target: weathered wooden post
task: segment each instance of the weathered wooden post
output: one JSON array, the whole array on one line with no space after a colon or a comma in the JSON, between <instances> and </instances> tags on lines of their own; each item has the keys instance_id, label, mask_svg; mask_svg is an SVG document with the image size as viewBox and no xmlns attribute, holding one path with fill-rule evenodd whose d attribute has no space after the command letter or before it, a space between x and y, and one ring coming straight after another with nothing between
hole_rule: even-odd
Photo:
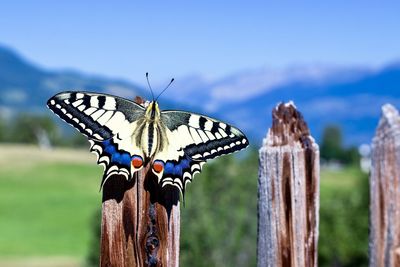
<instances>
[{"instance_id":1,"label":"weathered wooden post","mask_svg":"<svg viewBox=\"0 0 400 267\"><path fill-rule=\"evenodd\" d=\"M369 266L374 267L396 267L400 266L400 117L398 111L391 105L387 104L382 107L382 115L372 143L372 162L370 180L370 230L369 253Z\"/></svg>"},{"instance_id":2,"label":"weathered wooden post","mask_svg":"<svg viewBox=\"0 0 400 267\"><path fill-rule=\"evenodd\" d=\"M273 267L288 266L298 267L302 266L309 267L317 267L317 251L319 216L319 150L318 146L310 135L309 130L302 116L296 109L292 102L286 104L280 103L272 112L273 122L259 152L260 160L259 172L258 231L258 238L257 259L259 267L269 266Z\"/></svg>"},{"instance_id":3,"label":"weathered wooden post","mask_svg":"<svg viewBox=\"0 0 400 267\"><path fill-rule=\"evenodd\" d=\"M167 186L162 189L158 183L157 179L147 167L137 173L129 183L123 176L111 176L104 185L103 192L101 235L101 246L100 267L113 267L154 266L175 267L179 266L180 213L179 204L179 189Z\"/></svg>"}]
</instances>

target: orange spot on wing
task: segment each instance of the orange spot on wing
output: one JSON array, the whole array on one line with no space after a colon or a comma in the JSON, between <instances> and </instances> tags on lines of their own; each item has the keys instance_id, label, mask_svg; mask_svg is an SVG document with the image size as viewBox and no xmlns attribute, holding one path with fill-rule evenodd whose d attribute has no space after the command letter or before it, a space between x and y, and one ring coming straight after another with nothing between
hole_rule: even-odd
<instances>
[{"instance_id":1,"label":"orange spot on wing","mask_svg":"<svg viewBox=\"0 0 400 267\"><path fill-rule=\"evenodd\" d=\"M153 170L157 173L158 173L162 172L164 168L164 164L163 162L158 160L159 161L154 161L153 166Z\"/></svg>"},{"instance_id":2,"label":"orange spot on wing","mask_svg":"<svg viewBox=\"0 0 400 267\"><path fill-rule=\"evenodd\" d=\"M131 162L132 166L135 168L139 168L143 165L143 161L141 157L139 156L134 156Z\"/></svg>"}]
</instances>

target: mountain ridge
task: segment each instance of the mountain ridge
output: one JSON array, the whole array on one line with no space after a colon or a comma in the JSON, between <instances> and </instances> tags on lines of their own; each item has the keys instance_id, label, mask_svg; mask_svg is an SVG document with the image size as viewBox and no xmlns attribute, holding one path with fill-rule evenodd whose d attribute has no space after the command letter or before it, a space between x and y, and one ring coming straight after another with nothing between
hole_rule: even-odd
<instances>
[{"instance_id":1,"label":"mountain ridge","mask_svg":"<svg viewBox=\"0 0 400 267\"><path fill-rule=\"evenodd\" d=\"M380 107L387 102L400 107L400 63L394 62L380 69L360 67L344 67L320 65L298 66L280 70L274 70L262 68L243 71L215 80L205 78L199 75L193 75L177 79L174 86L163 95L162 108L167 109L185 109L200 113L205 113L233 124L244 130L251 137L255 144L260 144L271 123L271 111L278 102L293 101L308 122L312 135L318 140L326 125L335 124L342 126L346 144L370 143L380 115ZM45 112L45 104L48 98L58 92L72 89L93 91L117 95L130 99L137 95L148 96L148 92L134 83L118 79L106 78L100 75L90 75L77 71L54 71L44 69L18 55L14 50L0 46L0 113L5 117L17 112Z\"/></svg>"}]
</instances>

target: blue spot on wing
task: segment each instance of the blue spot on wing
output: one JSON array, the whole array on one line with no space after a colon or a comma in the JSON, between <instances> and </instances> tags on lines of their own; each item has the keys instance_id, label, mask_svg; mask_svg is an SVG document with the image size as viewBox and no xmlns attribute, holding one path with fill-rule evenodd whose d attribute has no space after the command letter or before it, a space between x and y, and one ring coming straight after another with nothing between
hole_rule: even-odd
<instances>
[{"instance_id":1,"label":"blue spot on wing","mask_svg":"<svg viewBox=\"0 0 400 267\"><path fill-rule=\"evenodd\" d=\"M106 150L104 151L112 155L113 154L116 152L116 148L112 145L107 145L109 146L106 146L104 150Z\"/></svg>"},{"instance_id":2,"label":"blue spot on wing","mask_svg":"<svg viewBox=\"0 0 400 267\"><path fill-rule=\"evenodd\" d=\"M164 173L168 174L172 174L174 169L174 164L171 162L167 162L165 165L164 169Z\"/></svg>"},{"instance_id":3,"label":"blue spot on wing","mask_svg":"<svg viewBox=\"0 0 400 267\"><path fill-rule=\"evenodd\" d=\"M131 158L129 154L127 153L123 153L121 157L121 164L126 165L130 165L131 162Z\"/></svg>"},{"instance_id":4,"label":"blue spot on wing","mask_svg":"<svg viewBox=\"0 0 400 267\"><path fill-rule=\"evenodd\" d=\"M164 168L164 174L165 176L182 177L184 171L190 169L191 164L192 160L188 157L186 155L185 158L181 159L178 161L167 161Z\"/></svg>"},{"instance_id":5,"label":"blue spot on wing","mask_svg":"<svg viewBox=\"0 0 400 267\"><path fill-rule=\"evenodd\" d=\"M189 160L185 159L182 159L180 163L180 165L182 168L183 169L189 168L190 166L190 164Z\"/></svg>"},{"instance_id":6,"label":"blue spot on wing","mask_svg":"<svg viewBox=\"0 0 400 267\"><path fill-rule=\"evenodd\" d=\"M120 165L121 155L121 154L117 152L115 153L113 153L111 157L111 162L119 163Z\"/></svg>"},{"instance_id":7,"label":"blue spot on wing","mask_svg":"<svg viewBox=\"0 0 400 267\"><path fill-rule=\"evenodd\" d=\"M106 140L102 142L103 146L107 146L111 144L111 141L110 140Z\"/></svg>"},{"instance_id":8,"label":"blue spot on wing","mask_svg":"<svg viewBox=\"0 0 400 267\"><path fill-rule=\"evenodd\" d=\"M113 142L109 140L106 140L102 142L102 144L104 151L105 152L109 154L111 158L110 163L116 163L120 165L130 166L131 161L131 157L129 153L122 151L118 151L116 146Z\"/></svg>"},{"instance_id":9,"label":"blue spot on wing","mask_svg":"<svg viewBox=\"0 0 400 267\"><path fill-rule=\"evenodd\" d=\"M182 166L181 168L180 164L176 164L178 165L175 165L174 170L174 175L177 176L182 176Z\"/></svg>"}]
</instances>

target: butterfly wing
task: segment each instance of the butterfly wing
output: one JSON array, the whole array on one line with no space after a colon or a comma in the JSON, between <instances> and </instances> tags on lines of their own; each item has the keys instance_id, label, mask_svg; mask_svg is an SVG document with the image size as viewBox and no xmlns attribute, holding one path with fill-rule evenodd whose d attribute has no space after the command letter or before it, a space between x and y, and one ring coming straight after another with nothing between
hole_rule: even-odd
<instances>
[{"instance_id":1,"label":"butterfly wing","mask_svg":"<svg viewBox=\"0 0 400 267\"><path fill-rule=\"evenodd\" d=\"M143 166L143 156L142 152L134 143L130 138L137 127L137 123L144 115L144 107L126 99L110 95L87 92L71 92L59 93L48 100L47 104L50 109L63 120L71 125L83 134L88 137L91 146L90 150L98 156L98 164L104 165L105 169L102 185L108 177L114 174L124 175L128 180L133 174ZM135 159L136 164L132 165Z\"/></svg>"},{"instance_id":2,"label":"butterfly wing","mask_svg":"<svg viewBox=\"0 0 400 267\"><path fill-rule=\"evenodd\" d=\"M49 99L48 104L49 108L65 121L87 136L91 144L91 151L96 153L98 157L98 163L104 165L105 169L102 184L113 174L123 175L128 179L132 178L134 173L143 167L144 161L143 150L137 138L142 131L145 124L144 117L145 111L143 107L129 100L109 95L86 92L63 92ZM207 160L242 149L248 146L248 141L244 134L236 128L220 121L202 115L180 111L162 111L158 125L164 134L160 135L162 147L154 156L153 163L153 172L157 175L162 186L169 184L176 186L184 193L186 183L191 181L194 174L201 171L202 166Z\"/></svg>"},{"instance_id":3,"label":"butterfly wing","mask_svg":"<svg viewBox=\"0 0 400 267\"><path fill-rule=\"evenodd\" d=\"M209 117L198 114L180 111L163 111L161 114L161 122L166 127L168 147L156 155L153 165L159 161L164 164L162 172L155 171L153 166L153 172L157 175L162 186L169 184L176 186L184 193L186 183L191 181L195 173L201 172L202 165L208 160L222 155L231 153L242 149L248 146L249 142L245 135L238 129L230 125Z\"/></svg>"},{"instance_id":4,"label":"butterfly wing","mask_svg":"<svg viewBox=\"0 0 400 267\"><path fill-rule=\"evenodd\" d=\"M144 115L144 107L126 99L110 95L87 92L63 92L54 96L48 100L47 105L55 114L92 140L101 141L109 139L118 134L120 136L128 136L132 131L131 124Z\"/></svg>"}]
</instances>

